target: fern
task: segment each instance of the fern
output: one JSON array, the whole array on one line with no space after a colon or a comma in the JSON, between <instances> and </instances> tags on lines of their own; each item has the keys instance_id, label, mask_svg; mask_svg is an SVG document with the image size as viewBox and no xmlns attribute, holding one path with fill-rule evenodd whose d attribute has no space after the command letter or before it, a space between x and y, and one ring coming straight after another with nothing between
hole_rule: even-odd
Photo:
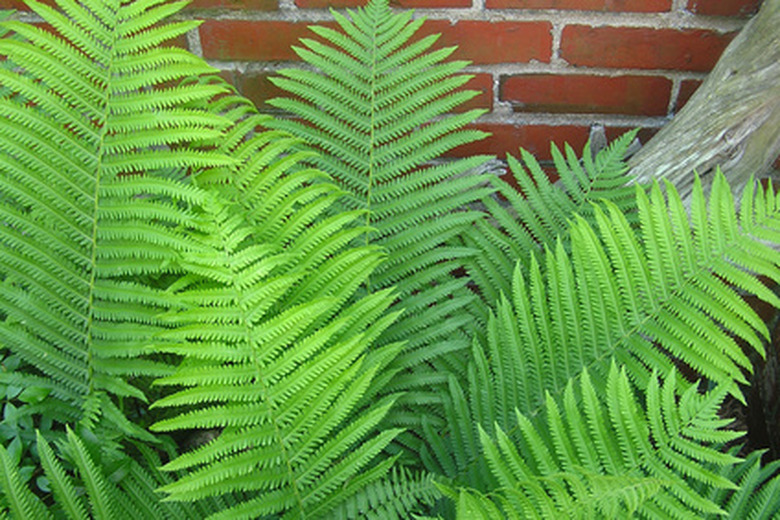
<instances>
[{"instance_id":1,"label":"fern","mask_svg":"<svg viewBox=\"0 0 780 520\"><path fill-rule=\"evenodd\" d=\"M723 513L722 509L696 489L696 483L712 489L733 489L735 484L712 469L732 466L738 459L720 452L716 443L730 441L741 433L719 429L727 422L717 417L718 407L726 393L721 389L702 395L693 386L676 400L677 386L674 371L662 380L652 376L646 389L644 406L637 399L626 372L613 364L607 377L604 398L600 397L586 370L581 376L578 396L571 381L567 387L559 405L551 396L545 401L545 427L535 427L531 419L518 412L519 442L514 442L498 427L495 442L484 430L479 433L490 468L499 483L496 500L502 510L517 518L628 518L633 516L663 518L690 518Z\"/></svg>"},{"instance_id":2,"label":"fern","mask_svg":"<svg viewBox=\"0 0 780 520\"><path fill-rule=\"evenodd\" d=\"M193 504L181 504L163 501L155 489L169 480L155 468L160 465L160 459L145 446L139 445L142 455L135 459L122 452L109 450L85 429L80 436L69 429L65 438L54 447L38 432L37 447L41 462L39 481L43 481L50 492L45 501L24 485L21 473L10 458L7 450L0 446L0 512L18 520L53 518L65 518L70 520L130 518L138 520L200 518L223 508L226 504L208 500Z\"/></svg>"},{"instance_id":3,"label":"fern","mask_svg":"<svg viewBox=\"0 0 780 520\"><path fill-rule=\"evenodd\" d=\"M676 360L741 398L736 382L745 382L743 373L752 367L735 337L763 354L762 338L768 334L764 325L735 289L745 289L776 305L776 296L753 277L757 272L777 281L779 254L763 244L777 224L776 198L770 190L748 190L740 219L725 217L735 210L725 179L720 174L714 184L708 211L698 184L690 225L677 193L669 187L666 202L657 184L647 196L641 188L636 188L640 227L636 232L612 203L595 210L598 233L581 218L571 227L572 253L566 253L560 240L555 251L546 253L544 271L533 259L527 276L518 264L510 298L501 297L490 317L485 342L475 341L466 389L451 378L447 413L451 431L439 432L431 424L425 427L431 451L424 454L428 468L487 490L496 484L485 464L477 430L478 425L492 435L496 426L510 433L518 430L514 409L532 418L542 410L548 395L560 396L572 378L578 378L586 370L591 373L598 392L602 392L611 360L616 358L637 388L647 388L653 371L667 374Z\"/></svg>"},{"instance_id":4,"label":"fern","mask_svg":"<svg viewBox=\"0 0 780 520\"><path fill-rule=\"evenodd\" d=\"M464 330L471 320L463 310L473 296L465 287L466 280L450 275L472 251L448 243L478 218L478 213L463 208L489 193L483 176L469 172L486 161L485 155L462 160L432 163L457 146L483 138L484 132L462 129L482 113L478 110L442 117L446 113L475 95L474 91L456 90L468 81L469 75L456 75L467 63L462 61L445 62L455 48L430 50L439 36L410 40L425 20L412 18L412 12L392 13L386 0L371 0L366 7L343 14L332 12L342 31L321 27L310 28L322 40L302 39L296 53L315 70L284 70L273 82L296 97L271 100L271 104L301 119L274 120L271 127L286 130L306 141L305 149L320 151L310 162L329 174L347 194L338 206L343 210L364 210L365 225L372 228L360 239L362 243L380 245L388 256L365 283L369 293L395 287L403 316L380 337L379 345L406 342L404 353L380 377L384 393L407 391L401 401L415 406L439 402L430 389L441 381L441 376L431 371L427 363L458 371L459 360L449 353L469 346ZM393 422L419 426L420 413L393 414Z\"/></svg>"},{"instance_id":5,"label":"fern","mask_svg":"<svg viewBox=\"0 0 780 520\"><path fill-rule=\"evenodd\" d=\"M0 239L5 253L0 257L0 339L36 371L14 374L11 383L24 387L40 387L51 391L43 413L64 422L81 420L89 427L102 415L113 428L149 439L149 435L129 422L110 396L145 400L144 391L130 381L140 375L160 375L170 371L162 361L143 358L145 342L160 325L155 316L166 303L140 276L160 275L187 241L175 228L193 218L186 206L202 200L198 191L154 174L163 170L214 166L231 162L221 154L170 149L204 135L218 135L227 123L220 117L180 108L185 101L212 96L219 91L207 86L162 88L162 84L190 74L212 70L202 61L176 48L158 49L158 44L194 28L194 22L157 23L182 7L182 3L106 1L85 6L66 0L59 3L63 13L32 0L29 5L55 32L7 19L1 26L24 38L0 40L0 53L9 57L19 69L0 69L0 83L21 96L0 97L0 216ZM131 174L146 171L143 178Z\"/></svg>"},{"instance_id":6,"label":"fern","mask_svg":"<svg viewBox=\"0 0 780 520\"><path fill-rule=\"evenodd\" d=\"M673 189L631 187L622 159L631 134L591 159L587 146L582 161L569 149L552 151L562 182L553 186L530 155L508 160L526 198L484 178L485 157L445 161L441 155L484 134L464 129L480 112L444 115L474 94L463 90L465 62L445 62L453 49L432 50L436 36L412 40L423 21L390 10L385 0L336 17L341 29L313 28L320 40L305 40L297 51L311 68L285 71L275 81L297 98L272 102L297 119L274 120L238 96L200 58L159 44L195 27L195 22L160 23L184 5L157 0L57 0L61 12L33 0L30 5L52 30L0 19L0 54L9 58L0 68L0 332L4 369L0 374L5 447L0 447L0 516L16 518L398 518L441 513L447 518L594 517L686 518L695 517L769 518L779 515L777 464L761 465L758 452L741 461L725 445L741 434L722 429L717 409L726 396L740 398L751 352L762 354L767 329L741 297L746 292L777 306L780 300L761 280L780 281L780 254L768 245L780 242L780 204L772 187L749 186L737 214L724 178L717 174L708 203L697 183L689 215ZM196 430L214 431L215 439L186 453L174 448L167 431L183 437ZM466 264L482 299L450 272ZM698 383L678 376L678 367L691 369ZM497 190L509 204L490 197Z\"/></svg>"},{"instance_id":7,"label":"fern","mask_svg":"<svg viewBox=\"0 0 780 520\"><path fill-rule=\"evenodd\" d=\"M762 467L761 461L762 451L753 451L742 462L734 466L723 468L722 474L736 484L737 488L733 490L723 489L711 489L709 498L714 502L720 504L725 511L727 517L734 520L743 519L755 520L776 519L780 513L780 466L780 462L775 461Z\"/></svg>"},{"instance_id":8,"label":"fern","mask_svg":"<svg viewBox=\"0 0 780 520\"><path fill-rule=\"evenodd\" d=\"M369 491L364 490L386 475L395 460L389 457L370 465L400 430L386 430L368 437L393 404L392 396L356 417L352 411L373 382L379 360L369 361L364 357L372 341L396 316L384 313L392 301L392 293L384 290L356 300L352 297L382 258L376 247L344 248L362 230L349 227L359 212L314 220L329 208L339 194L332 185L317 182L323 175L315 170L295 168L306 152L293 152L295 141L280 132L253 132L266 120L246 101L230 95L216 101L209 110L225 113L236 121L221 145L240 162L234 170L205 172L194 180L213 194L193 231L200 247L191 254L182 254L181 266L187 274L169 290L175 308L166 318L172 328L159 335L158 351L184 356L175 374L156 380L158 385L185 387L153 403L153 408L176 408L176 414L153 425L153 430L168 431L197 428L219 428L221 432L215 440L164 465L165 471L187 470L186 474L161 488L172 500L187 501L234 492L243 495L238 503L211 518L251 518L280 514L289 517L319 517ZM394 505L399 514L416 501L413 494L424 482L403 483L403 494ZM395 355L396 347L384 351L385 356Z\"/></svg>"},{"instance_id":9,"label":"fern","mask_svg":"<svg viewBox=\"0 0 780 520\"><path fill-rule=\"evenodd\" d=\"M332 518L349 519L353 518L383 520L391 518L412 518L411 513L420 508L420 504L431 503L440 496L439 492L431 475L427 474L413 474L405 470L396 470L382 480L369 485L358 495L354 496L334 510L331 515Z\"/></svg>"},{"instance_id":10,"label":"fern","mask_svg":"<svg viewBox=\"0 0 780 520\"><path fill-rule=\"evenodd\" d=\"M468 270L485 302L491 304L498 300L500 293L508 294L511 290L512 275L516 262L520 261L524 269L528 268L534 255L543 255L545 246L553 248L558 237L562 239L565 249L569 248L569 221L578 215L595 226L595 215L592 204L605 200L611 201L630 218L635 211L634 189L629 185L633 179L623 158L636 135L636 130L624 134L592 157L589 143L586 144L580 160L568 144L563 153L552 143L551 150L559 181L554 184L530 152L520 149L521 161L508 154L507 163L519 189L499 178L491 179L503 201L490 197L482 200L490 218L478 222L464 234L465 244L479 253L468 259Z\"/></svg>"}]
</instances>

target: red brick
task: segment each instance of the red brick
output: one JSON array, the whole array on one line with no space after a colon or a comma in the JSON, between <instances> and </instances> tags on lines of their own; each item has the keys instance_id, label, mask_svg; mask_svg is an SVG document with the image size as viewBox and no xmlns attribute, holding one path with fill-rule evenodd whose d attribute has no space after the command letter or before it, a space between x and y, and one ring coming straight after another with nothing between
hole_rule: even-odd
<instances>
[{"instance_id":1,"label":"red brick","mask_svg":"<svg viewBox=\"0 0 780 520\"><path fill-rule=\"evenodd\" d=\"M491 74L482 73L477 74L462 87L462 89L479 91L479 94L454 110L454 112L464 112L473 109L485 109L489 111L493 111L493 78Z\"/></svg>"},{"instance_id":2,"label":"red brick","mask_svg":"<svg viewBox=\"0 0 780 520\"><path fill-rule=\"evenodd\" d=\"M692 12L697 14L719 16L747 16L757 12L763 0L688 0L687 9Z\"/></svg>"},{"instance_id":3,"label":"red brick","mask_svg":"<svg viewBox=\"0 0 780 520\"><path fill-rule=\"evenodd\" d=\"M26 4L23 0L0 0L0 9L10 9L26 11L30 11ZM55 0L38 0L42 3L51 6L55 4Z\"/></svg>"},{"instance_id":4,"label":"red brick","mask_svg":"<svg viewBox=\"0 0 780 520\"><path fill-rule=\"evenodd\" d=\"M685 30L619 27L595 27L580 25L570 25L563 28L561 47L561 56L572 65L576 66L703 71L710 71L723 51L736 33L723 35L707 30Z\"/></svg>"},{"instance_id":5,"label":"red brick","mask_svg":"<svg viewBox=\"0 0 780 520\"><path fill-rule=\"evenodd\" d=\"M181 35L160 45L163 47L177 47L183 49L188 50L189 48L186 35Z\"/></svg>"},{"instance_id":6,"label":"red brick","mask_svg":"<svg viewBox=\"0 0 780 520\"><path fill-rule=\"evenodd\" d=\"M608 141L611 142L627 132L634 129L636 127L624 127L605 127L605 133ZM640 128L637 136L642 144L645 144L661 129L657 128Z\"/></svg>"},{"instance_id":7,"label":"red brick","mask_svg":"<svg viewBox=\"0 0 780 520\"><path fill-rule=\"evenodd\" d=\"M194 0L186 9L230 9L253 10L269 11L278 9L278 0Z\"/></svg>"},{"instance_id":8,"label":"red brick","mask_svg":"<svg viewBox=\"0 0 780 520\"><path fill-rule=\"evenodd\" d=\"M463 8L472 6L472 0L390 0L390 6L394 8ZM361 7L366 5L366 0L295 0L295 4L300 8L340 8Z\"/></svg>"},{"instance_id":9,"label":"red brick","mask_svg":"<svg viewBox=\"0 0 780 520\"><path fill-rule=\"evenodd\" d=\"M302 37L318 39L308 28L311 23L303 22L268 21L208 20L199 27L204 57L208 59L265 61L283 61L299 59L291 47L295 45L300 46L299 39ZM333 27L333 23L321 24Z\"/></svg>"},{"instance_id":10,"label":"red brick","mask_svg":"<svg viewBox=\"0 0 780 520\"><path fill-rule=\"evenodd\" d=\"M428 20L417 34L422 35L441 33L441 37L437 42L437 47L457 45L459 49L452 55L452 59L468 60L476 64L513 63L536 61L548 63L551 57L552 45L551 24L547 22L514 22L460 21L453 23L443 20Z\"/></svg>"},{"instance_id":11,"label":"red brick","mask_svg":"<svg viewBox=\"0 0 780 520\"><path fill-rule=\"evenodd\" d=\"M547 9L570 10L597 11L620 12L666 12L671 10L672 0L486 0L486 7L498 9Z\"/></svg>"},{"instance_id":12,"label":"red brick","mask_svg":"<svg viewBox=\"0 0 780 520\"><path fill-rule=\"evenodd\" d=\"M702 83L702 80L683 80L680 85L680 89L675 104L674 111L677 112L684 106Z\"/></svg>"},{"instance_id":13,"label":"red brick","mask_svg":"<svg viewBox=\"0 0 780 520\"><path fill-rule=\"evenodd\" d=\"M219 74L236 87L242 95L248 98L262 111L278 111L278 109L267 104L267 100L277 97L290 97L291 94L273 84L269 78L273 77L274 73L259 73L242 75L231 71L223 71ZM457 108L453 112L463 112L473 109L483 109L492 110L493 103L492 86L492 76L488 74L478 74L461 88L464 89L480 91L481 93Z\"/></svg>"},{"instance_id":14,"label":"red brick","mask_svg":"<svg viewBox=\"0 0 780 520\"><path fill-rule=\"evenodd\" d=\"M249 75L237 75L235 84L241 94L249 99L262 111L278 111L278 109L266 104L267 100L277 97L288 97L291 95L273 84L269 79L274 74L270 73L258 73Z\"/></svg>"},{"instance_id":15,"label":"red brick","mask_svg":"<svg viewBox=\"0 0 780 520\"><path fill-rule=\"evenodd\" d=\"M226 81L235 87L238 83L239 74L233 70L221 70L216 74Z\"/></svg>"},{"instance_id":16,"label":"red brick","mask_svg":"<svg viewBox=\"0 0 780 520\"><path fill-rule=\"evenodd\" d=\"M577 150L581 150L587 140L589 133L589 127L570 125L561 126L533 125L485 124L485 123L472 125L469 127L489 132L491 136L483 140L459 147L448 155L455 157L463 157L481 154L493 154L502 159L508 152L517 157L519 148L523 147L540 160L551 159L550 143L555 142L559 147L567 142Z\"/></svg>"},{"instance_id":17,"label":"red brick","mask_svg":"<svg viewBox=\"0 0 780 520\"><path fill-rule=\"evenodd\" d=\"M672 84L671 80L662 77L632 76L605 77L601 76L536 74L505 77L501 83L500 96L502 100L511 102L516 111L530 112L579 113L599 113L641 115L666 115L670 97Z\"/></svg>"},{"instance_id":18,"label":"red brick","mask_svg":"<svg viewBox=\"0 0 780 520\"><path fill-rule=\"evenodd\" d=\"M459 49L453 54L452 59L463 59L482 64L527 62L534 60L549 62L552 48L551 24L544 22L497 22L463 21L452 24L444 19L425 22L417 37L433 33L443 33L436 45L438 47L458 45ZM300 37L316 38L305 22L216 20L208 20L199 27L204 56L208 59L269 61L298 60L297 56L290 47L297 44ZM333 22L324 25L334 27Z\"/></svg>"}]
</instances>

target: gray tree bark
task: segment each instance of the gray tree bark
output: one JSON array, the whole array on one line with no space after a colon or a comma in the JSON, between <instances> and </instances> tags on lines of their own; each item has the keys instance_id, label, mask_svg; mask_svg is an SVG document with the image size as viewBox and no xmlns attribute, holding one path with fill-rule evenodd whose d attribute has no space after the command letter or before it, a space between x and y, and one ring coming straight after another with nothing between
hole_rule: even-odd
<instances>
[{"instance_id":1,"label":"gray tree bark","mask_svg":"<svg viewBox=\"0 0 780 520\"><path fill-rule=\"evenodd\" d=\"M665 178L675 185L684 200L688 200L693 186L694 172L698 172L705 187L711 182L716 167L720 166L736 193L741 192L751 175L759 176L766 175L780 152L780 0L766 0L760 10L745 26L727 48L706 80L678 114L629 160L629 165L639 181Z\"/></svg>"}]
</instances>

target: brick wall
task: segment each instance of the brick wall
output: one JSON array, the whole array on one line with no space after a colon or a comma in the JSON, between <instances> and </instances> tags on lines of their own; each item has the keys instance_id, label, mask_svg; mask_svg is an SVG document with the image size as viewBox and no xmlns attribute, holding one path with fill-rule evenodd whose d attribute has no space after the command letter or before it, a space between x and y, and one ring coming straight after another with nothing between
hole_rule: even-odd
<instances>
[{"instance_id":1,"label":"brick wall","mask_svg":"<svg viewBox=\"0 0 780 520\"><path fill-rule=\"evenodd\" d=\"M643 141L669 120L693 93L736 33L759 7L762 0L391 0L394 6L416 9L417 16L427 16L424 32L442 32L441 44L460 46L453 57L472 61L467 70L475 76L468 86L481 92L469 105L489 110L475 125L494 134L487 140L457 151L461 154L516 152L521 145L543 159L549 156L549 141L568 142L579 149L585 142L591 123L603 123L611 137L630 128L641 127ZM188 35L187 46L215 66L246 95L262 107L265 99L280 94L267 79L276 70L296 63L290 46L307 33L308 24L332 22L328 7L340 8L362 5L363 0L194 0L183 16L205 20L197 32ZM22 7L20 0L0 0L0 7Z\"/></svg>"}]
</instances>

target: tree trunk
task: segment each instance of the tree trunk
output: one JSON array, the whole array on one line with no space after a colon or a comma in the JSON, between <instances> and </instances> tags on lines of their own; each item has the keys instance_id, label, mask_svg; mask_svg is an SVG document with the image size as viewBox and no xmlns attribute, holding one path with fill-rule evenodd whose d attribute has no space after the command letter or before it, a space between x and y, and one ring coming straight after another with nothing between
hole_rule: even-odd
<instances>
[{"instance_id":1,"label":"tree trunk","mask_svg":"<svg viewBox=\"0 0 780 520\"><path fill-rule=\"evenodd\" d=\"M706 187L711 181L716 167L720 166L736 193L740 193L751 175L761 176L768 173L780 150L780 0L765 0L761 9L748 23L726 49L714 69L677 116L630 159L629 164L639 181L648 181L654 178L665 178L676 186L685 201L690 197L693 181L693 172L697 171Z\"/></svg>"}]
</instances>

